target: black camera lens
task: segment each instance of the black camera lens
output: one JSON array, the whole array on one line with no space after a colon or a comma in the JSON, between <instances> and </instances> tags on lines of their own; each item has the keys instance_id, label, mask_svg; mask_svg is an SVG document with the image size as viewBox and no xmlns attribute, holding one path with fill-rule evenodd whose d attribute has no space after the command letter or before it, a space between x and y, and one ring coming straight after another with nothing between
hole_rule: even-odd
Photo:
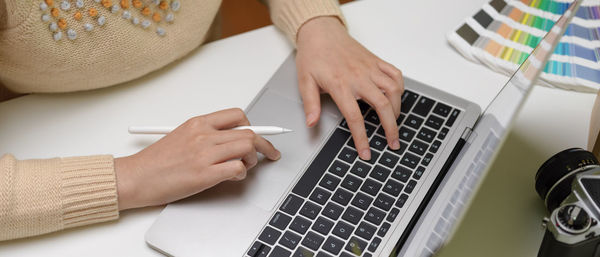
<instances>
[{"instance_id":1,"label":"black camera lens","mask_svg":"<svg viewBox=\"0 0 600 257\"><path fill-rule=\"evenodd\" d=\"M550 212L559 206L562 201L571 193L571 185L573 180L578 173L585 171L588 167L598 165L598 161L593 154L580 148L571 148L558 153L553 156L543 164L536 173L535 182L535 187L538 194L545 202L547 208Z\"/></svg>"}]
</instances>

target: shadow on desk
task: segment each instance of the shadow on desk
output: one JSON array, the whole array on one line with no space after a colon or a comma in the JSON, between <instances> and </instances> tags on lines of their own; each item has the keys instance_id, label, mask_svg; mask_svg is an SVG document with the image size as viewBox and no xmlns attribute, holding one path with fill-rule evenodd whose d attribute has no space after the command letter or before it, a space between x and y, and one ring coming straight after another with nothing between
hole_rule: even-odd
<instances>
[{"instance_id":1,"label":"shadow on desk","mask_svg":"<svg viewBox=\"0 0 600 257\"><path fill-rule=\"evenodd\" d=\"M541 220L546 214L543 202L538 196L534 188L536 170L549 156L543 153L536 152L537 148L512 131L476 195L470 208L466 214L453 239L443 248L438 256L443 257L457 256L518 257L536 256L543 237L544 231L541 226Z\"/></svg>"}]
</instances>

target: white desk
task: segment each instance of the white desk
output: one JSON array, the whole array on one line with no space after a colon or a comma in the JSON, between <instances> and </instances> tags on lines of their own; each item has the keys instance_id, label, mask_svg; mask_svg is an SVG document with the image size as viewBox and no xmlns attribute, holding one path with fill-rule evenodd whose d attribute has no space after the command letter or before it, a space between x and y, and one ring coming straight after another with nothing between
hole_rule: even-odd
<instances>
[{"instance_id":1,"label":"white desk","mask_svg":"<svg viewBox=\"0 0 600 257\"><path fill-rule=\"evenodd\" d=\"M109 153L119 156L133 154L152 142L152 138L127 135L127 126L134 124L177 125L190 117L229 107L245 107L292 50L291 46L278 31L271 26L206 45L183 60L149 76L120 86L88 92L56 95L31 95L0 104L0 154L13 153L20 159ZM444 251L443 256L483 256L472 252L494 249L499 256L534 256L542 236L539 221L543 214L542 203L534 198L533 175L539 164L553 153L570 146L585 146L591 106L595 96L537 87L530 98L517 123L509 140L475 204L453 243ZM437 1L364 0L343 6L351 33L370 50L403 70L405 75L453 93L486 107L507 78L479 65L466 61L446 43L445 34L478 9L487 0ZM0 256L161 256L146 246L142 237L162 207L123 212L119 221L79 228L37 237L0 243ZM495 197L495 211L515 205L521 212L492 212L485 206L489 189ZM482 228L492 219L493 228L503 230L496 234ZM511 194L494 194L496 189L512 188ZM522 242L514 247L499 242ZM520 221L509 226L502 225L516 219ZM507 175L521 174L512 181ZM525 197L511 197L522 192ZM485 251L488 257L494 251ZM505 251L516 251L512 255Z\"/></svg>"}]
</instances>

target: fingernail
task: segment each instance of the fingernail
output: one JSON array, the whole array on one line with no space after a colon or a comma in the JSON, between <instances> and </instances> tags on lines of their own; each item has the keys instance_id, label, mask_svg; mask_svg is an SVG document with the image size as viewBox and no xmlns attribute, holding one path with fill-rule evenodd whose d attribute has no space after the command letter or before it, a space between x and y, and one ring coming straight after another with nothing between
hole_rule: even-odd
<instances>
[{"instance_id":1,"label":"fingernail","mask_svg":"<svg viewBox=\"0 0 600 257\"><path fill-rule=\"evenodd\" d=\"M277 150L276 151L276 152L272 159L275 160L279 160L281 157L281 152Z\"/></svg>"},{"instance_id":2,"label":"fingernail","mask_svg":"<svg viewBox=\"0 0 600 257\"><path fill-rule=\"evenodd\" d=\"M391 142L391 148L394 150L398 150L400 148L400 144L398 140L395 140Z\"/></svg>"},{"instance_id":3,"label":"fingernail","mask_svg":"<svg viewBox=\"0 0 600 257\"><path fill-rule=\"evenodd\" d=\"M371 158L371 153L370 149L366 149L362 150L360 155L363 160L370 160Z\"/></svg>"},{"instance_id":4,"label":"fingernail","mask_svg":"<svg viewBox=\"0 0 600 257\"><path fill-rule=\"evenodd\" d=\"M308 127L312 127L313 126L315 122L316 116L314 113L310 113L310 115L309 113L306 119L306 123Z\"/></svg>"}]
</instances>

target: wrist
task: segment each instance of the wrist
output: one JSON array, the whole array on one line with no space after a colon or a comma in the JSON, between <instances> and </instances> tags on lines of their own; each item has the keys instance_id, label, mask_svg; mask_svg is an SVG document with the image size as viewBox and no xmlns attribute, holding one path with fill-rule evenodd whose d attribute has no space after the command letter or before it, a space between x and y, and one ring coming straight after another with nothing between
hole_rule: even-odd
<instances>
[{"instance_id":1,"label":"wrist","mask_svg":"<svg viewBox=\"0 0 600 257\"><path fill-rule=\"evenodd\" d=\"M308 42L312 39L318 38L321 34L340 33L347 33L345 27L339 18L334 16L320 16L309 20L304 23L298 30L296 41L298 46L304 42Z\"/></svg>"},{"instance_id":2,"label":"wrist","mask_svg":"<svg viewBox=\"0 0 600 257\"><path fill-rule=\"evenodd\" d=\"M114 158L114 166L116 178L117 188L118 202L118 206L120 211L128 209L136 208L134 203L133 196L135 191L134 186L135 186L134 181L131 177L132 166L131 162L132 157L130 156L128 157Z\"/></svg>"}]
</instances>

